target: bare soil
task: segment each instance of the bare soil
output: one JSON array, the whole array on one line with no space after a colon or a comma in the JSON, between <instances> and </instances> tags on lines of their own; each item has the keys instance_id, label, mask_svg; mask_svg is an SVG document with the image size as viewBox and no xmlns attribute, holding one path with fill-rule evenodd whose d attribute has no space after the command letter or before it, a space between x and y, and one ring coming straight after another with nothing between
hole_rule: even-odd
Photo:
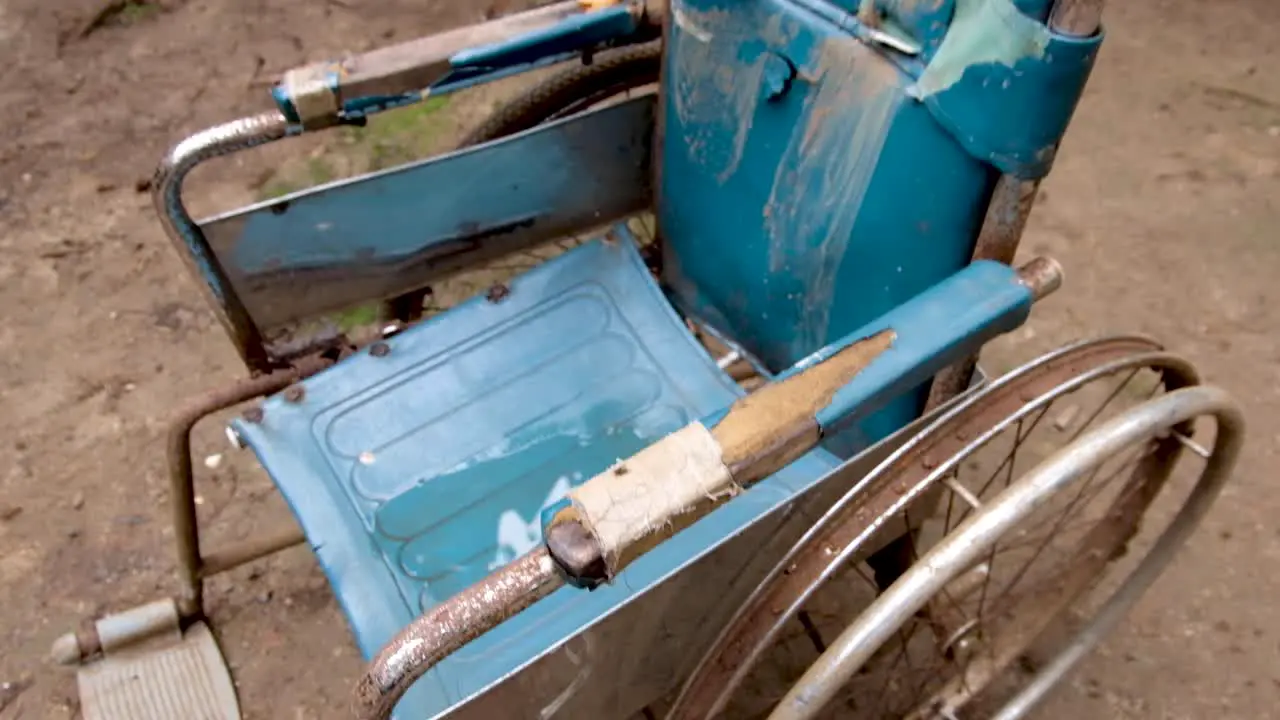
<instances>
[{"instance_id":1,"label":"bare soil","mask_svg":"<svg viewBox=\"0 0 1280 720\"><path fill-rule=\"evenodd\" d=\"M242 376L237 357L154 220L148 195L139 189L166 148L192 130L266 107L265 82L287 67L479 20L505 4L267 0L171 0L129 3L95 23L104 0L0 0L0 461L0 719L77 716L73 674L46 661L50 642L82 618L150 600L173 589L162 438L165 419L179 400ZM1039 307L1030 325L993 346L985 361L996 372L1079 336L1135 331L1151 334L1198 363L1209 381L1225 386L1244 404L1250 424L1249 444L1237 476L1192 542L1123 626L1055 696L1042 715L1049 718L1254 718L1274 716L1280 680L1280 534L1280 492L1275 485L1280 439L1280 78L1280 5L1272 0L1134 0L1112 4L1107 45L1024 242L1024 252L1060 258L1069 273L1065 289ZM218 579L209 590L209 605L249 718L340 718L360 662L324 580L307 552L297 549ZM244 457L228 455L216 421L197 432L196 457L220 456L217 468L201 468L201 513L213 542L246 536L288 516L268 482ZM328 141L303 140L210 167L196 179L197 211L234 207L314 175L350 171ZM452 107L420 150L444 147L491 102L483 95ZM302 165L297 158L336 158Z\"/></svg>"}]
</instances>

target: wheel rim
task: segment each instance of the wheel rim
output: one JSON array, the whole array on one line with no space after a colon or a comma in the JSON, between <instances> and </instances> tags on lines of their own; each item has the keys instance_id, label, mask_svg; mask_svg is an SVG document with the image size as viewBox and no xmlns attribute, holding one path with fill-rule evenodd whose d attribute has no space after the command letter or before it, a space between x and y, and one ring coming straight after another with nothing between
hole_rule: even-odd
<instances>
[{"instance_id":1,"label":"wheel rim","mask_svg":"<svg viewBox=\"0 0 1280 720\"><path fill-rule=\"evenodd\" d=\"M843 566L853 566L874 548L872 538L900 513L907 516L931 490L937 495L946 467L939 468L940 461L953 455L954 451L988 435L985 445L998 433L1039 413L1040 421L1050 417L1058 401L1096 380L1134 369L1155 368L1163 373L1162 387L1176 388L1199 382L1192 368L1184 360L1159 352L1157 344L1142 338L1111 338L1070 346L1021 367L944 414L927 431L912 439L851 491L808 532L745 603L688 680L669 718L707 717L722 713L764 654L783 635L783 629L814 596L816 588L831 580ZM1087 410L1073 429L1076 436L1096 418ZM845 575L856 584L870 584L866 573ZM813 622L800 624L811 636ZM989 488L975 487L976 495L982 496Z\"/></svg>"},{"instance_id":2,"label":"wheel rim","mask_svg":"<svg viewBox=\"0 0 1280 720\"><path fill-rule=\"evenodd\" d=\"M1208 386L1180 389L1135 407L1115 417L1043 461L937 545L851 624L802 678L770 717L777 720L796 720L813 716L863 665L964 571L978 562L1010 532L1053 499L1081 491L1108 462L1135 448L1155 443L1165 447L1189 444L1178 436L1199 416L1214 416L1217 425L1213 450L1204 452L1207 462L1187 500L1133 573L1127 576L1083 633L1069 644L1027 688L999 712L1002 720L1020 717L1116 622L1169 561L1177 547L1184 542L1208 508L1231 471L1240 448L1243 423L1238 409L1222 391ZM912 717L955 717L956 705L935 704L917 708Z\"/></svg>"}]
</instances>

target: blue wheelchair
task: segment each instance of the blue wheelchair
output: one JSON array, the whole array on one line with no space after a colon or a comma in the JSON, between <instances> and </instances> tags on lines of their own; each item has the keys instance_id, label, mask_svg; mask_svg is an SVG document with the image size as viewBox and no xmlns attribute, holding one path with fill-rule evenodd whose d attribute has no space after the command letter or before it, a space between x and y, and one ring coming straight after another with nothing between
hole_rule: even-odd
<instances>
[{"instance_id":1,"label":"blue wheelchair","mask_svg":"<svg viewBox=\"0 0 1280 720\"><path fill-rule=\"evenodd\" d=\"M1103 41L1098 0L572 0L286 73L272 92L275 108L188 136L163 160L152 189L161 223L202 284L250 376L196 400L174 418L167 446L181 594L92 622L58 640L55 656L76 666L85 718L240 718L232 679L205 619L202 588L207 578L304 542L319 560L369 667L353 684L351 713L356 718L901 717L1023 717L1118 622L1185 541L1232 471L1244 428L1237 405L1155 341L1137 335L1084 340L989 378L976 364L985 343L1022 325L1035 302L1058 289L1064 273L1049 257L1014 263L1020 236ZM444 155L297 192L197 222L184 208L183 180L200 162L298 135L364 124L372 115L530 70L538 77ZM201 417L246 405L226 430L235 446L252 450L291 507L298 524L227 548L203 548L196 520L190 432ZM539 263L444 311L427 311L432 283L496 260L549 247ZM360 338L323 319L374 302L378 330Z\"/></svg>"}]
</instances>

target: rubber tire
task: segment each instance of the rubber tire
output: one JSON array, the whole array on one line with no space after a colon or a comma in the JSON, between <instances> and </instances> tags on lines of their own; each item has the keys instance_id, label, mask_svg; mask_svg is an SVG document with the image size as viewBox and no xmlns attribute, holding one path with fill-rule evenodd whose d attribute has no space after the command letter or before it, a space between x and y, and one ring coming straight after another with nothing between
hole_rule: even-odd
<instances>
[{"instance_id":1,"label":"rubber tire","mask_svg":"<svg viewBox=\"0 0 1280 720\"><path fill-rule=\"evenodd\" d=\"M661 64L661 42L653 42L603 54L588 65L580 65L561 71L498 107L486 120L467 133L458 145L463 148L491 141L530 129L546 122L566 117L617 94L658 81Z\"/></svg>"}]
</instances>

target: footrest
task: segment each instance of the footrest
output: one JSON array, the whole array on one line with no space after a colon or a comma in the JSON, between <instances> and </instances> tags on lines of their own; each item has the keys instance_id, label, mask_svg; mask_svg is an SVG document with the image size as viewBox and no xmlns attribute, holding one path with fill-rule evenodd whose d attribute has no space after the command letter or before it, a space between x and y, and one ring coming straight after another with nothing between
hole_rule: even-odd
<instances>
[{"instance_id":1,"label":"footrest","mask_svg":"<svg viewBox=\"0 0 1280 720\"><path fill-rule=\"evenodd\" d=\"M85 666L78 673L78 685L83 719L91 720L240 720L240 715L234 685L215 638L204 623L198 621L179 636L170 635L137 647L111 653L102 659Z\"/></svg>"}]
</instances>

